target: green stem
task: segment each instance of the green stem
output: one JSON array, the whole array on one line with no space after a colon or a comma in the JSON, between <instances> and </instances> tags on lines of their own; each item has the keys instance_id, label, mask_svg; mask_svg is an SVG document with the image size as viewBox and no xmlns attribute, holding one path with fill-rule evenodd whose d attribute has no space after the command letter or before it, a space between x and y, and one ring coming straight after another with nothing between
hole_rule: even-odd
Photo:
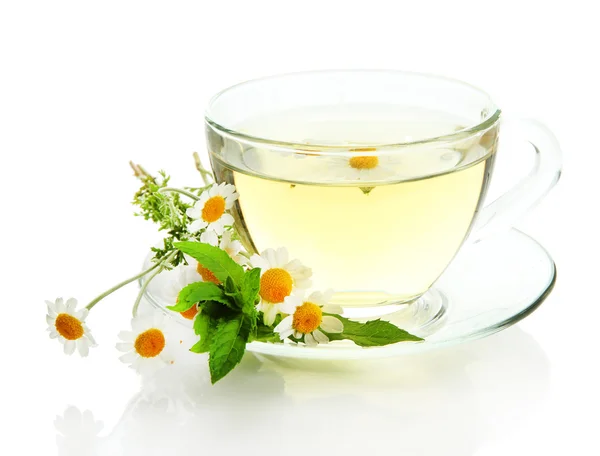
<instances>
[{"instance_id":1,"label":"green stem","mask_svg":"<svg viewBox=\"0 0 600 456\"><path fill-rule=\"evenodd\" d=\"M199 201L199 197L198 197L190 192L181 189L170 187L164 187L159 190L160 193L170 192L183 194L184 195L195 201Z\"/></svg>"},{"instance_id":2,"label":"green stem","mask_svg":"<svg viewBox=\"0 0 600 456\"><path fill-rule=\"evenodd\" d=\"M170 263L177 253L177 251L173 251L170 255L165 258L162 262L157 264L158 269L149 276L147 278L142 285L134 303L132 311L133 317L137 316L138 307L145 292L147 288L150 283L158 274L164 270L166 264Z\"/></svg>"},{"instance_id":3,"label":"green stem","mask_svg":"<svg viewBox=\"0 0 600 456\"><path fill-rule=\"evenodd\" d=\"M109 295L126 285L142 277L155 269L160 266L160 263L156 263L150 268L134 276L123 281L99 295L90 302L86 307L86 309L91 310L96 304Z\"/></svg>"}]
</instances>

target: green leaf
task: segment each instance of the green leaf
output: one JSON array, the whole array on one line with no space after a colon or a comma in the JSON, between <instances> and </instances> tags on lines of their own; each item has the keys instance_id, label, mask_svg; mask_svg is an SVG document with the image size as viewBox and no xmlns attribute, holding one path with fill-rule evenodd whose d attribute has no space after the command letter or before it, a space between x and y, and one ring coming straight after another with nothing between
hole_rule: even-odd
<instances>
[{"instance_id":1,"label":"green leaf","mask_svg":"<svg viewBox=\"0 0 600 456\"><path fill-rule=\"evenodd\" d=\"M198 302L207 301L217 301L227 305L228 301L227 297L224 294L222 289L212 282L195 282L183 288L178 295L178 302L173 306L167 306L168 309L177 312L183 312L189 309Z\"/></svg>"},{"instance_id":2,"label":"green leaf","mask_svg":"<svg viewBox=\"0 0 600 456\"><path fill-rule=\"evenodd\" d=\"M235 284L239 284L243 281L244 272L243 268L238 264L224 251L217 247L202 243L185 241L187 242L178 242L174 243L174 247L196 259L201 265L211 271L218 280L224 284L229 276Z\"/></svg>"},{"instance_id":3,"label":"green leaf","mask_svg":"<svg viewBox=\"0 0 600 456\"><path fill-rule=\"evenodd\" d=\"M189 350L196 353L204 353L209 352L211 339L212 339L217 328L217 320L210 318L210 316L202 312L199 312L194 321L194 331L201 339Z\"/></svg>"},{"instance_id":4,"label":"green leaf","mask_svg":"<svg viewBox=\"0 0 600 456\"><path fill-rule=\"evenodd\" d=\"M224 282L224 291L226 295L230 296L234 296L239 293L239 291L235 284L233 280L229 275Z\"/></svg>"},{"instance_id":5,"label":"green leaf","mask_svg":"<svg viewBox=\"0 0 600 456\"><path fill-rule=\"evenodd\" d=\"M230 304L225 304L221 302L215 301L204 301L199 304L199 307L212 318L218 319L219 318L223 318L240 313L238 308L232 309L233 304L229 300L228 303Z\"/></svg>"},{"instance_id":6,"label":"green leaf","mask_svg":"<svg viewBox=\"0 0 600 456\"><path fill-rule=\"evenodd\" d=\"M260 268L253 268L253 269L246 271L241 286L241 292L243 303L242 312L249 315L255 307L256 301L257 300L260 288Z\"/></svg>"},{"instance_id":7,"label":"green leaf","mask_svg":"<svg viewBox=\"0 0 600 456\"><path fill-rule=\"evenodd\" d=\"M281 339L279 335L273 331L273 328L265 325L261 322L259 322L255 330L252 335L252 341L266 342L277 343L281 342Z\"/></svg>"},{"instance_id":8,"label":"green leaf","mask_svg":"<svg viewBox=\"0 0 600 456\"><path fill-rule=\"evenodd\" d=\"M330 340L342 340L347 339L352 341L358 345L363 347L380 346L406 341L422 341L423 339L409 333L386 321L380 320L374 320L363 323L358 322L347 319L338 315L333 315L342 321L344 328L343 332L338 334L326 333Z\"/></svg>"},{"instance_id":9,"label":"green leaf","mask_svg":"<svg viewBox=\"0 0 600 456\"><path fill-rule=\"evenodd\" d=\"M250 335L250 323L245 315L240 314L231 319L223 320L219 323L210 345L209 365L211 376L211 382L214 384L230 372L241 360L244 354L247 342Z\"/></svg>"}]
</instances>

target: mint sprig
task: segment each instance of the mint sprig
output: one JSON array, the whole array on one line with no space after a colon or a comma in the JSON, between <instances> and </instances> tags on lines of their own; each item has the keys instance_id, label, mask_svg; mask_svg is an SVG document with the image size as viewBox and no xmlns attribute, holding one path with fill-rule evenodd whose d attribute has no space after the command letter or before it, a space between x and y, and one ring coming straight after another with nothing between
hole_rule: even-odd
<instances>
[{"instance_id":1,"label":"mint sprig","mask_svg":"<svg viewBox=\"0 0 600 456\"><path fill-rule=\"evenodd\" d=\"M204 282L197 282L183 288L178 297L178 303L168 309L179 312L184 311L197 304L200 309L194 320L194 330L200 339L190 350L197 353L209 353L209 366L212 382L215 383L229 373L241 360L251 335L257 331L259 315L255 307L260 281L260 269L250 269L246 271L239 265L224 251L208 244L192 242L179 242L174 245L182 252L191 256L213 273L220 283Z\"/></svg>"},{"instance_id":2,"label":"mint sprig","mask_svg":"<svg viewBox=\"0 0 600 456\"><path fill-rule=\"evenodd\" d=\"M224 251L208 244L193 242L178 242L173 245L181 252L191 256L213 273L220 283L198 282L187 286L180 291L177 304L168 308L173 311L182 312L197 304L199 311L194 321L194 330L199 340L190 350L197 353L209 353L209 366L212 384L219 381L238 365L245 352L247 343L255 341L271 343L281 342L279 335L273 329L283 318L279 315L273 325L268 326L263 323L262 313L256 311L256 305L259 301L260 285L260 269L256 268L246 270L238 264ZM382 346L407 341L418 342L424 340L384 320L375 320L364 323L351 320L337 315L332 315L343 323L344 331L338 334L326 333L331 341L350 340L362 347ZM290 337L290 340L297 343L303 340Z\"/></svg>"}]
</instances>

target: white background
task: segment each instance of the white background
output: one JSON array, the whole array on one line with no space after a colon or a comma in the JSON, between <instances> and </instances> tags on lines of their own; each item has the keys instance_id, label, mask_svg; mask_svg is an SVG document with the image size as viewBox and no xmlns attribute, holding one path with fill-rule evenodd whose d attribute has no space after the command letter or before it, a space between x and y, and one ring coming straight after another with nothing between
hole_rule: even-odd
<instances>
[{"instance_id":1,"label":"white background","mask_svg":"<svg viewBox=\"0 0 600 456\"><path fill-rule=\"evenodd\" d=\"M223 410L255 416L262 407L245 407L253 391L236 386L245 377L240 374L214 394L213 412L223 424L211 436L243 435L226 439L242 448L260 445L271 451L317 454L321 451L366 454L383 442L405 455L460 454L482 456L544 454L598 454L599 362L598 238L598 116L600 71L597 62L600 35L590 1L549 2L545 1L346 2L310 1L104 2L72 1L4 1L0 7L1 290L0 454L57 454L53 421L70 404L90 411L105 423L101 436L110 434L139 385L136 376L118 361L114 347L115 333L128 325L129 307L136 292L134 286L118 293L95 309L88 321L101 345L86 359L65 356L45 332L43 299L72 295L85 302L108 286L136 272L155 234L153 227L131 216L130 199L137 186L126 163L132 159L152 170L164 167L176 175L175 183L189 183L194 177L190 153L204 150L203 109L213 92L250 78L291 71L336 68L388 68L437 73L466 80L488 91L507 117L531 116L545 122L560 140L564 153L564 177L554 191L517 226L538 239L553 255L559 270L557 288L540 309L516 327L493 337L415 361L420 376L393 374L390 381L370 384L345 378L340 395L324 375L286 372L286 392L269 392L269 379L254 382L264 401L287 397L284 405L271 404L273 414L258 414L263 423L251 439ZM202 453L203 429L195 428L186 435L164 433L153 449L168 448L170 439ZM352 419L346 437L324 433L341 411ZM303 395L311 397L311 414L301 407ZM287 441L281 443L282 427L291 433Z\"/></svg>"}]
</instances>

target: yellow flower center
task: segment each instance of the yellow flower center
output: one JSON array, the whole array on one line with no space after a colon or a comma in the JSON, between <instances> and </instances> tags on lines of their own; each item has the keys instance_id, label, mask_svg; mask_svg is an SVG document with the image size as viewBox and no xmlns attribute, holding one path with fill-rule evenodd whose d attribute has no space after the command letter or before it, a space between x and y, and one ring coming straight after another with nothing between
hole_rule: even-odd
<instances>
[{"instance_id":1,"label":"yellow flower center","mask_svg":"<svg viewBox=\"0 0 600 456\"><path fill-rule=\"evenodd\" d=\"M200 276L202 277L203 281L207 282L211 282L217 284L217 285L221 283L221 281L208 269L203 266L199 263L198 263L197 267L197 271Z\"/></svg>"},{"instance_id":2,"label":"yellow flower center","mask_svg":"<svg viewBox=\"0 0 600 456\"><path fill-rule=\"evenodd\" d=\"M63 337L68 340L76 340L82 337L84 333L83 325L78 319L68 314L62 313L57 316L55 323L55 326L58 333Z\"/></svg>"},{"instance_id":3,"label":"yellow flower center","mask_svg":"<svg viewBox=\"0 0 600 456\"><path fill-rule=\"evenodd\" d=\"M320 306L310 302L304 302L301 306L297 307L293 316L292 328L304 334L311 333L319 327L322 321L322 317L323 315Z\"/></svg>"},{"instance_id":4,"label":"yellow flower center","mask_svg":"<svg viewBox=\"0 0 600 456\"><path fill-rule=\"evenodd\" d=\"M210 223L218 221L225 211L225 207L226 203L224 198L221 196L214 196L207 200L202 210L202 218L205 222Z\"/></svg>"},{"instance_id":5,"label":"yellow flower center","mask_svg":"<svg viewBox=\"0 0 600 456\"><path fill-rule=\"evenodd\" d=\"M357 169L371 169L376 168L379 164L379 158L376 156L358 156L350 158L349 163L350 167Z\"/></svg>"},{"instance_id":6,"label":"yellow flower center","mask_svg":"<svg viewBox=\"0 0 600 456\"><path fill-rule=\"evenodd\" d=\"M193 320L198 313L198 309L196 304L194 304L191 308L185 311L181 312L180 311L181 316L189 320Z\"/></svg>"},{"instance_id":7,"label":"yellow flower center","mask_svg":"<svg viewBox=\"0 0 600 456\"><path fill-rule=\"evenodd\" d=\"M293 284L293 280L288 271L280 268L271 268L264 272L260 281L260 296L266 301L272 303L279 303L283 302L285 298L291 294Z\"/></svg>"},{"instance_id":8,"label":"yellow flower center","mask_svg":"<svg viewBox=\"0 0 600 456\"><path fill-rule=\"evenodd\" d=\"M163 350L166 344L164 334L158 329L152 328L139 334L136 339L134 345L136 351L142 358L153 358L160 354Z\"/></svg>"}]
</instances>

